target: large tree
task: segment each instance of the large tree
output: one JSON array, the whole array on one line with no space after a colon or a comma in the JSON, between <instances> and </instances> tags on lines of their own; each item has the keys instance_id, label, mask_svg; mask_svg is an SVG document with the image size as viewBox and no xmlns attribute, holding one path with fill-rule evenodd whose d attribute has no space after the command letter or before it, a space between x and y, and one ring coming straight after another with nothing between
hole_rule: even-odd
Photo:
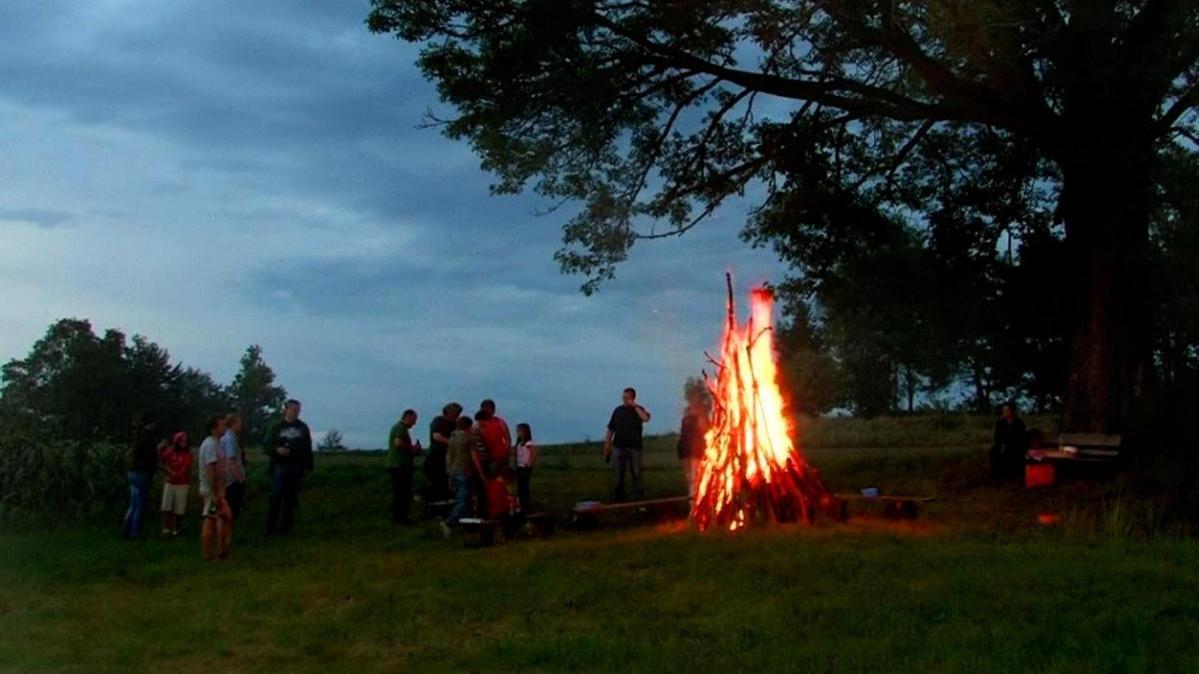
<instances>
[{"instance_id":1,"label":"large tree","mask_svg":"<svg viewBox=\"0 0 1199 674\"><path fill-rule=\"evenodd\" d=\"M273 370L264 359L262 348L258 345L250 345L240 358L240 368L228 390L230 396L244 423L244 433L253 444L261 441L272 418L280 413L287 395L285 388L276 384L276 376Z\"/></svg>"},{"instance_id":2,"label":"large tree","mask_svg":"<svg viewBox=\"0 0 1199 674\"><path fill-rule=\"evenodd\" d=\"M1199 99L1199 4L1188 0L796 0L627 1L623 0L375 0L368 26L425 45L419 63L457 114L441 121L448 136L469 140L498 179L495 190L512 193L529 186L553 200L580 201L583 209L564 227L564 249L557 254L564 269L589 275L588 292L611 273L637 240L682 234L734 194L763 194L748 235L788 249L801 277L819 281L823 263L878 233L873 225L899 219L927 231L938 225L959 229L977 250L993 252L1000 241L1043 236L1047 211L1052 235L1063 242L1060 265L1068 268L1069 364L1064 396L1068 427L1120 431L1139 417L1138 404L1154 390L1152 314L1148 269L1152 253L1150 231L1162 153L1196 151L1195 106ZM972 195L974 211L945 210L979 176L997 190ZM925 169L931 162L944 168L945 178Z\"/></svg>"},{"instance_id":3,"label":"large tree","mask_svg":"<svg viewBox=\"0 0 1199 674\"><path fill-rule=\"evenodd\" d=\"M137 419L146 412L158 416L165 431L185 430L194 433L202 433L206 416L226 412L230 403L222 387L203 371L171 363L168 351L139 334L127 342L124 333L110 328L98 336L87 319L63 319L52 324L23 359L13 359L0 368L0 424L4 431L19 431L68 440L89 441L101 439L127 442Z\"/></svg>"}]
</instances>

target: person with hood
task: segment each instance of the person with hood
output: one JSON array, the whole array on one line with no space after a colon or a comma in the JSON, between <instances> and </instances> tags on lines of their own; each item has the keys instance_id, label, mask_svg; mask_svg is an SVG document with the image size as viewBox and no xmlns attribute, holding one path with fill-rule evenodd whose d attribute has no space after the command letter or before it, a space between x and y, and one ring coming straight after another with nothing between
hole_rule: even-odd
<instances>
[{"instance_id":1,"label":"person with hood","mask_svg":"<svg viewBox=\"0 0 1199 674\"><path fill-rule=\"evenodd\" d=\"M178 536L185 515L190 487L190 473L194 458L190 448L187 434L181 431L174 434L170 446L163 446L159 451L159 461L163 468L165 476L161 506L163 536Z\"/></svg>"},{"instance_id":2,"label":"person with hood","mask_svg":"<svg viewBox=\"0 0 1199 674\"><path fill-rule=\"evenodd\" d=\"M145 413L135 431L132 446L132 456L127 474L129 489L129 504L123 520L122 536L127 540L137 540L141 538L146 507L153 477L158 467L158 449L166 442L159 429L158 420L153 413Z\"/></svg>"}]
</instances>

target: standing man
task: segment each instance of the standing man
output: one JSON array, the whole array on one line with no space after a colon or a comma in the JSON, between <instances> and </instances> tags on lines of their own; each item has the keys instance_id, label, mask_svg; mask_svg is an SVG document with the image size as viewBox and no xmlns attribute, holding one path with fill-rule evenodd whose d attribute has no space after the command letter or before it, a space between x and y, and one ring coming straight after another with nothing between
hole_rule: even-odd
<instances>
[{"instance_id":1,"label":"standing man","mask_svg":"<svg viewBox=\"0 0 1199 674\"><path fill-rule=\"evenodd\" d=\"M636 391L632 387L623 389L622 404L613 411L606 432L604 450L605 461L614 458L615 473L614 498L617 502L625 500L625 476L626 470L632 474L635 500L642 500L644 496L642 473L642 439L643 423L650 421L651 415L647 410L636 402Z\"/></svg>"},{"instance_id":2,"label":"standing man","mask_svg":"<svg viewBox=\"0 0 1199 674\"><path fill-rule=\"evenodd\" d=\"M166 443L159 429L157 418L151 413L146 413L142 417L134 433L132 455L127 474L129 489L129 505L124 516L122 534L127 541L140 539L142 532L145 513L151 483L158 467L158 450Z\"/></svg>"},{"instance_id":3,"label":"standing man","mask_svg":"<svg viewBox=\"0 0 1199 674\"><path fill-rule=\"evenodd\" d=\"M221 439L221 446L226 462L226 496L232 515L232 520L230 524L230 536L232 531L232 523L238 519L243 505L245 490L245 471L244 456L240 446L239 436L242 430L242 423L240 415L236 413L229 413L226 417L226 430Z\"/></svg>"},{"instance_id":4,"label":"standing man","mask_svg":"<svg viewBox=\"0 0 1199 674\"><path fill-rule=\"evenodd\" d=\"M410 430L417 422L417 413L411 409L407 409L402 414L400 419L392 428L389 434L388 444L387 469L390 475L392 487L392 523L410 526L412 522L409 513L412 497L412 478L414 459L420 448L418 443L412 442Z\"/></svg>"},{"instance_id":5,"label":"standing man","mask_svg":"<svg viewBox=\"0 0 1199 674\"><path fill-rule=\"evenodd\" d=\"M285 403L283 419L272 426L265 439L264 446L271 460L270 467L272 490L266 528L267 535L288 535L292 529L295 509L298 503L298 495L303 479L314 467L311 434L307 425L299 419L302 404L293 398Z\"/></svg>"},{"instance_id":6,"label":"standing man","mask_svg":"<svg viewBox=\"0 0 1199 674\"><path fill-rule=\"evenodd\" d=\"M199 450L199 489L202 500L202 518L201 541L203 559L210 561L219 557L223 559L228 557L229 553L227 530L231 532L230 528L232 516L226 498L227 463L220 447L220 442L225 430L225 419L221 416L214 416L209 420L207 429L208 434L201 444Z\"/></svg>"},{"instance_id":7,"label":"standing man","mask_svg":"<svg viewBox=\"0 0 1199 674\"><path fill-rule=\"evenodd\" d=\"M447 463L446 453L450 439L456 429L456 422L462 411L462 406L452 401L443 407L442 414L434 418L430 425L430 446L423 464L423 472L426 479L427 487L425 496L426 502L441 502L449 499Z\"/></svg>"}]
</instances>

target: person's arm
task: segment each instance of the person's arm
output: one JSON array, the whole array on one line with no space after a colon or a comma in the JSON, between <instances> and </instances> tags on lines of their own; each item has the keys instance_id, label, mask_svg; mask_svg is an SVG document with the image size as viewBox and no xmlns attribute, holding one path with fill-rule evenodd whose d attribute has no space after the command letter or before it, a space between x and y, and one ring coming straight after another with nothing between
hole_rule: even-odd
<instances>
[{"instance_id":1,"label":"person's arm","mask_svg":"<svg viewBox=\"0 0 1199 674\"><path fill-rule=\"evenodd\" d=\"M530 469L535 465L539 457L539 453L537 447L532 441L526 444L529 457L528 460L528 465Z\"/></svg>"},{"instance_id":2,"label":"person's arm","mask_svg":"<svg viewBox=\"0 0 1199 674\"><path fill-rule=\"evenodd\" d=\"M612 445L614 433L610 426L606 431L603 451L603 455L606 460L612 455Z\"/></svg>"},{"instance_id":3,"label":"person's arm","mask_svg":"<svg viewBox=\"0 0 1199 674\"><path fill-rule=\"evenodd\" d=\"M286 456L279 452L280 447L278 441L281 427L278 421L269 427L267 432L263 439L262 447L267 456L273 460L280 456Z\"/></svg>"},{"instance_id":4,"label":"person's arm","mask_svg":"<svg viewBox=\"0 0 1199 674\"><path fill-rule=\"evenodd\" d=\"M314 469L314 464L313 445L310 430L306 424L303 427L301 453L302 451L302 465L305 472L312 472Z\"/></svg>"},{"instance_id":5,"label":"person's arm","mask_svg":"<svg viewBox=\"0 0 1199 674\"><path fill-rule=\"evenodd\" d=\"M430 424L431 442L439 443L448 445L450 438L437 431L437 422L435 421Z\"/></svg>"},{"instance_id":6,"label":"person's arm","mask_svg":"<svg viewBox=\"0 0 1199 674\"><path fill-rule=\"evenodd\" d=\"M635 410L637 414L643 423L650 421L651 417L650 413L647 409L642 406L638 404L639 405L635 405Z\"/></svg>"},{"instance_id":7,"label":"person's arm","mask_svg":"<svg viewBox=\"0 0 1199 674\"><path fill-rule=\"evenodd\" d=\"M219 461L215 460L206 464L205 466L211 487L213 501L219 506L223 503L225 494L222 471L218 471Z\"/></svg>"}]
</instances>

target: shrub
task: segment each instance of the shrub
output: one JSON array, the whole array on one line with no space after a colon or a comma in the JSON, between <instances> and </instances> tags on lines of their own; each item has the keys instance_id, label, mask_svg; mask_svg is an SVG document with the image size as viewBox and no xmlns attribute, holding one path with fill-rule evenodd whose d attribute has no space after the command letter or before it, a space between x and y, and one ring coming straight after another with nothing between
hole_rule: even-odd
<instances>
[{"instance_id":1,"label":"shrub","mask_svg":"<svg viewBox=\"0 0 1199 674\"><path fill-rule=\"evenodd\" d=\"M127 495L126 475L128 467L129 447L108 442L80 442L49 439L25 435L0 436L0 515L20 515L73 517L116 510L125 502Z\"/></svg>"}]
</instances>

